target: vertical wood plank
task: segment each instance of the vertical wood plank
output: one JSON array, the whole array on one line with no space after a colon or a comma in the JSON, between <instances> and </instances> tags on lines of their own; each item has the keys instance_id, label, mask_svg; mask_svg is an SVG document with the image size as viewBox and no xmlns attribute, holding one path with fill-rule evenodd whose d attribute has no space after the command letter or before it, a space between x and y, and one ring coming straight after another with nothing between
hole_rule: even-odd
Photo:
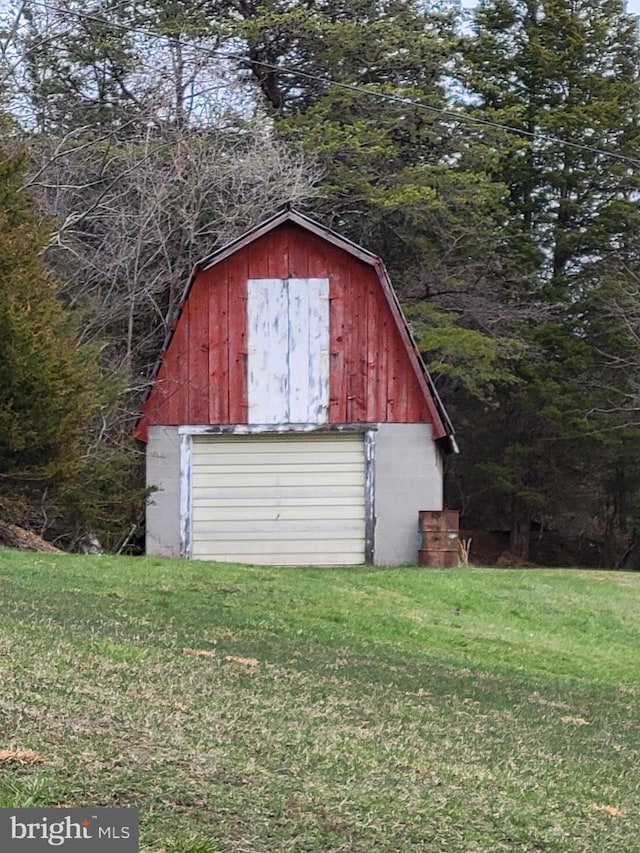
<instances>
[{"instance_id":1,"label":"vertical wood plank","mask_svg":"<svg viewBox=\"0 0 640 853\"><path fill-rule=\"evenodd\" d=\"M382 343L378 361L378 409L376 417L376 421L381 422L385 422L389 420L388 382L388 376L390 369L391 360L390 356L391 344L389 337L392 320L387 309L386 300L381 298L381 302L379 328Z\"/></svg>"},{"instance_id":2,"label":"vertical wood plank","mask_svg":"<svg viewBox=\"0 0 640 853\"><path fill-rule=\"evenodd\" d=\"M247 278L256 279L265 278L269 277L269 269L270 247L271 234L268 233L253 242L238 254L246 255L247 265Z\"/></svg>"},{"instance_id":3,"label":"vertical wood plank","mask_svg":"<svg viewBox=\"0 0 640 853\"><path fill-rule=\"evenodd\" d=\"M188 413L188 355L189 333L189 318L187 310L183 310L178 319L170 345L165 356L166 371L163 386L163 391L166 401L166 419L164 423L168 425L177 425L184 422Z\"/></svg>"},{"instance_id":4,"label":"vertical wood plank","mask_svg":"<svg viewBox=\"0 0 640 853\"><path fill-rule=\"evenodd\" d=\"M288 382L288 415L291 423L307 423L312 399L312 390L309 385L311 358L310 344L311 324L310 316L312 297L309 279L293 278L284 283L287 294L288 326L288 339L286 343L289 381Z\"/></svg>"},{"instance_id":5,"label":"vertical wood plank","mask_svg":"<svg viewBox=\"0 0 640 853\"><path fill-rule=\"evenodd\" d=\"M229 375L228 371L229 357L228 263L225 262L205 272L206 278L208 298L209 342L209 424L224 424L229 422Z\"/></svg>"},{"instance_id":6,"label":"vertical wood plank","mask_svg":"<svg viewBox=\"0 0 640 853\"><path fill-rule=\"evenodd\" d=\"M155 380L148 397L142 408L143 415L139 427L144 427L144 435L148 436L148 426L167 423L168 402L167 385L167 368L165 358L167 353L165 352Z\"/></svg>"},{"instance_id":7,"label":"vertical wood plank","mask_svg":"<svg viewBox=\"0 0 640 853\"><path fill-rule=\"evenodd\" d=\"M309 256L310 246L309 239L312 235L298 227L291 225L288 230L288 268L287 277L296 278L309 278Z\"/></svg>"},{"instance_id":8,"label":"vertical wood plank","mask_svg":"<svg viewBox=\"0 0 640 853\"><path fill-rule=\"evenodd\" d=\"M407 387L406 396L407 404L405 414L406 422L410 423L416 421L420 408L420 402L415 393L417 389L417 384L414 376L407 375L406 389Z\"/></svg>"},{"instance_id":9,"label":"vertical wood plank","mask_svg":"<svg viewBox=\"0 0 640 853\"><path fill-rule=\"evenodd\" d=\"M414 374L410 376L409 388L407 396L408 403L406 416L409 423L432 423L432 418L422 391Z\"/></svg>"},{"instance_id":10,"label":"vertical wood plank","mask_svg":"<svg viewBox=\"0 0 640 853\"><path fill-rule=\"evenodd\" d=\"M312 391L312 403L309 413L309 422L321 424L328 422L329 415L330 323L329 278L313 278L309 280L313 301L310 305L310 338L309 385Z\"/></svg>"},{"instance_id":11,"label":"vertical wood plank","mask_svg":"<svg viewBox=\"0 0 640 853\"><path fill-rule=\"evenodd\" d=\"M229 336L227 353L228 363L228 419L230 423L247 423L247 299L248 253L242 251L228 259L228 320Z\"/></svg>"},{"instance_id":12,"label":"vertical wood plank","mask_svg":"<svg viewBox=\"0 0 640 853\"><path fill-rule=\"evenodd\" d=\"M329 422L334 424L347 422L346 403L347 389L346 376L346 332L345 328L346 318L346 284L344 270L338 265L333 265L330 280L330 401Z\"/></svg>"},{"instance_id":13,"label":"vertical wood plank","mask_svg":"<svg viewBox=\"0 0 640 853\"><path fill-rule=\"evenodd\" d=\"M396 386L396 397L395 402L397 422L403 423L407 422L407 409L409 389L409 373L410 367L407 362L406 352L397 327L393 330L396 341L397 367L395 380Z\"/></svg>"},{"instance_id":14,"label":"vertical wood plank","mask_svg":"<svg viewBox=\"0 0 640 853\"><path fill-rule=\"evenodd\" d=\"M208 284L201 272L196 278L192 287L188 302L189 328L188 359L188 415L187 422L193 424L207 424L209 420L209 319Z\"/></svg>"},{"instance_id":15,"label":"vertical wood plank","mask_svg":"<svg viewBox=\"0 0 640 853\"><path fill-rule=\"evenodd\" d=\"M365 367L366 377L366 420L371 423L379 422L380 355L385 346L385 341L381 334L379 287L377 279L372 277L369 270L367 270L366 298L367 308L366 335L366 362Z\"/></svg>"},{"instance_id":16,"label":"vertical wood plank","mask_svg":"<svg viewBox=\"0 0 640 853\"><path fill-rule=\"evenodd\" d=\"M351 264L351 272L350 301L351 305L352 325L350 336L353 348L351 357L353 371L350 378L351 416L349 420L355 423L365 422L367 417L366 391L367 349L367 314L366 281L363 281L362 269L359 265Z\"/></svg>"},{"instance_id":17,"label":"vertical wood plank","mask_svg":"<svg viewBox=\"0 0 640 853\"><path fill-rule=\"evenodd\" d=\"M307 234L307 260L308 276L311 278L323 278L328 276L330 267L335 263L334 259L336 255L344 255L344 252L336 251L332 245L312 234Z\"/></svg>"},{"instance_id":18,"label":"vertical wood plank","mask_svg":"<svg viewBox=\"0 0 640 853\"><path fill-rule=\"evenodd\" d=\"M354 284L358 284L352 279L352 266L344 263L342 273L345 284L345 320L344 327L345 349L344 381L345 385L345 422L350 423L355 422L355 411L354 402L357 385L356 380L358 366L357 345L355 338L355 325L356 321L355 314Z\"/></svg>"},{"instance_id":19,"label":"vertical wood plank","mask_svg":"<svg viewBox=\"0 0 640 853\"><path fill-rule=\"evenodd\" d=\"M387 420L392 423L399 422L400 402L398 395L399 391L398 373L399 367L399 357L400 353L396 340L394 324L389 323L387 338L388 362L388 366L386 379L387 395Z\"/></svg>"},{"instance_id":20,"label":"vertical wood plank","mask_svg":"<svg viewBox=\"0 0 640 853\"><path fill-rule=\"evenodd\" d=\"M280 227L271 232L268 248L268 259L267 270L263 275L267 278L287 279L289 276L289 239L288 230L285 225Z\"/></svg>"}]
</instances>

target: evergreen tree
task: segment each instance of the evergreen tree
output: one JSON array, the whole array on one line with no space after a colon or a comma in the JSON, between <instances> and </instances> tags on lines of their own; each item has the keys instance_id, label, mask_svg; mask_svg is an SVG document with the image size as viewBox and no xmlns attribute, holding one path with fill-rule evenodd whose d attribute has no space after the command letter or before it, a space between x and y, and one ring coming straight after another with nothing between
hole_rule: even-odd
<instances>
[{"instance_id":1,"label":"evergreen tree","mask_svg":"<svg viewBox=\"0 0 640 853\"><path fill-rule=\"evenodd\" d=\"M82 469L80 448L83 429L92 410L90 387L91 359L75 346L73 332L56 294L56 290L40 258L46 242L46 233L38 227L35 214L22 191L22 165L19 159L0 156L0 507L3 515L29 520L30 507L41 499L45 490L58 488Z\"/></svg>"},{"instance_id":2,"label":"evergreen tree","mask_svg":"<svg viewBox=\"0 0 640 853\"><path fill-rule=\"evenodd\" d=\"M504 261L504 187L475 165L471 144L449 103L450 75L457 44L452 18L427 12L424 5L406 0L367 3L351 0L291 4L278 1L240 4L244 16L237 33L244 39L252 77L280 136L320 165L319 193L306 204L310 213L383 257L411 318L413 328L436 373L486 398L493 382L509 374L509 361L518 344L508 337L496 339L496 320L518 311L513 305L506 313L500 303L512 272Z\"/></svg>"},{"instance_id":3,"label":"evergreen tree","mask_svg":"<svg viewBox=\"0 0 640 853\"><path fill-rule=\"evenodd\" d=\"M60 0L56 2L26 0L22 5L22 23L5 52L23 72L13 77L14 101L30 126L50 135L89 138L117 135L117 139L136 138L152 128L165 127L182 128L194 124L205 124L217 111L223 115L230 111L228 95L217 105L215 92L234 75L229 61L221 73L221 57L215 53L228 29L229 4L225 2L185 2L181 0L145 0L136 3L117 0L96 0L90 4L77 0Z\"/></svg>"},{"instance_id":4,"label":"evergreen tree","mask_svg":"<svg viewBox=\"0 0 640 853\"><path fill-rule=\"evenodd\" d=\"M67 134L88 136L117 131L121 134L128 132L131 122L144 117L139 96L132 85L132 74L143 72L133 36L127 28L133 23L131 7L109 0L101 0L91 5L75 0L66 0L50 5L26 1L22 8L23 25L18 29L16 44L7 46L17 54L16 61L24 73L13 82L20 100L20 109L30 126L43 133L61 136Z\"/></svg>"},{"instance_id":5,"label":"evergreen tree","mask_svg":"<svg viewBox=\"0 0 640 853\"><path fill-rule=\"evenodd\" d=\"M618 250L628 231L629 218L637 216L633 193L640 181L633 164L615 156L635 159L640 139L639 53L635 18L625 14L622 0L491 0L480 5L475 18L478 33L470 40L466 52L469 71L466 85L481 102L474 114L519 129L523 135L502 138L492 165L492 175L507 185L513 225L538 248L540 279L550 283L549 293L556 298L565 297L583 268L608 253Z\"/></svg>"},{"instance_id":6,"label":"evergreen tree","mask_svg":"<svg viewBox=\"0 0 640 853\"><path fill-rule=\"evenodd\" d=\"M611 271L621 257L632 254L639 223L637 193L640 177L632 162L619 158L634 158L640 137L639 55L635 21L624 13L623 3L616 0L490 0L480 5L475 16L476 34L468 40L466 85L471 95L473 115L518 129L521 134L484 134L492 177L508 186L509 231L520 239L511 261L527 272L514 296L547 312L547 321L522 329L530 355L518 373L518 381L502 391L499 408L484 422L487 430L468 429L472 442L491 432L493 463L486 467L487 443L471 446L476 478L480 469L490 476L496 525L500 508L512 531L511 549L522 558L528 556L530 519L557 516L569 502L574 505L584 478L591 478L590 504L606 505L605 483L597 473L605 446L610 459L616 445L610 431L619 425L603 415L612 406L606 395L625 392L619 384L616 392L607 378L609 367L603 353L620 345L616 321L603 322L600 296L606 274L608 294L623 284Z\"/></svg>"}]
</instances>

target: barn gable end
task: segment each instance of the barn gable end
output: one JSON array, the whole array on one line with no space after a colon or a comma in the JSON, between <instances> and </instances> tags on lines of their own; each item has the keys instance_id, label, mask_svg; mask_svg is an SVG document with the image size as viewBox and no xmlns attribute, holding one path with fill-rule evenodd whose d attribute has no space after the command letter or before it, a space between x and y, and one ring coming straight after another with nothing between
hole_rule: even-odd
<instances>
[{"instance_id":1,"label":"barn gable end","mask_svg":"<svg viewBox=\"0 0 640 853\"><path fill-rule=\"evenodd\" d=\"M380 259L294 211L285 211L196 266L143 407L135 435L148 445L148 483L158 490L149 507L151 553L271 562L324 564L367 561L406 562L417 548L417 510L442 508L442 474L436 442L444 450L454 449L453 430L415 346ZM320 432L360 434L360 450L330 437L321 446L325 466L318 469L317 454L306 455L300 435ZM276 481L290 483L281 490L272 488L265 461L246 494L238 484L249 481L243 459L261 460L261 447L281 472ZM355 467L351 481L338 464L332 476L330 460L344 455L347 446ZM237 538L230 537L215 519L244 504L252 506L222 527L237 530ZM413 464L395 465L393 460L400 452L410 454L421 470L412 473ZM318 531L317 545L301 545L300 530ZM352 545L326 551L325 543L340 538ZM294 506L301 496L309 505L309 518ZM223 446L215 435L234 435L237 442ZM235 466L227 484L222 458ZM343 517L329 508L344 501ZM258 433L267 435L263 444L249 437ZM182 507L180 520L175 518L176 502ZM397 548L391 541L402 537L405 544Z\"/></svg>"}]
</instances>

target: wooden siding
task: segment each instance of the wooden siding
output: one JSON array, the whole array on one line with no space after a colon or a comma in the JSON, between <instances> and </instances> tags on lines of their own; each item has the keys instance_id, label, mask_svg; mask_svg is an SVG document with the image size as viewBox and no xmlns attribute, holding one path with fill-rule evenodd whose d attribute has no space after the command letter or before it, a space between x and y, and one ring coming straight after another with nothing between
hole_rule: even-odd
<instances>
[{"instance_id":1,"label":"wooden siding","mask_svg":"<svg viewBox=\"0 0 640 853\"><path fill-rule=\"evenodd\" d=\"M233 256L211 270L200 271L195 279L186 304L175 324L169 343L162 357L156 380L144 406L136 435L145 440L148 425L157 425L247 423L247 354L246 345L247 257Z\"/></svg>"},{"instance_id":2,"label":"wooden siding","mask_svg":"<svg viewBox=\"0 0 640 853\"><path fill-rule=\"evenodd\" d=\"M135 434L144 439L148 424L242 424L248 422L247 305L247 283L249 279L329 279L329 423L423 422L435 424L434 437L446 434L434 411L434 405L391 294L386 292L378 268L293 222L285 222L209 267L196 272L186 304L180 314Z\"/></svg>"}]
</instances>

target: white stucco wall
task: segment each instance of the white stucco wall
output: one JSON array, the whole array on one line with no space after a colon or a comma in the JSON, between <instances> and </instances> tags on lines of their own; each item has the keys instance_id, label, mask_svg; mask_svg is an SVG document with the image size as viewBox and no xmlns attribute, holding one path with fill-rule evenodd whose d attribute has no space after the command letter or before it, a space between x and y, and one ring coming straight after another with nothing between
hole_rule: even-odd
<instances>
[{"instance_id":1,"label":"white stucco wall","mask_svg":"<svg viewBox=\"0 0 640 853\"><path fill-rule=\"evenodd\" d=\"M147 498L146 519L146 554L152 556L180 557L180 439L177 427L163 426L152 426L149 430L146 459L146 486L155 490Z\"/></svg>"},{"instance_id":2,"label":"white stucco wall","mask_svg":"<svg viewBox=\"0 0 640 853\"><path fill-rule=\"evenodd\" d=\"M379 424L375 442L375 513L376 519L374 561L376 565L389 565L416 564L421 540L418 524L418 514L420 510L441 510L443 502L443 475L441 455L431 437L431 425L415 424Z\"/></svg>"}]
</instances>

